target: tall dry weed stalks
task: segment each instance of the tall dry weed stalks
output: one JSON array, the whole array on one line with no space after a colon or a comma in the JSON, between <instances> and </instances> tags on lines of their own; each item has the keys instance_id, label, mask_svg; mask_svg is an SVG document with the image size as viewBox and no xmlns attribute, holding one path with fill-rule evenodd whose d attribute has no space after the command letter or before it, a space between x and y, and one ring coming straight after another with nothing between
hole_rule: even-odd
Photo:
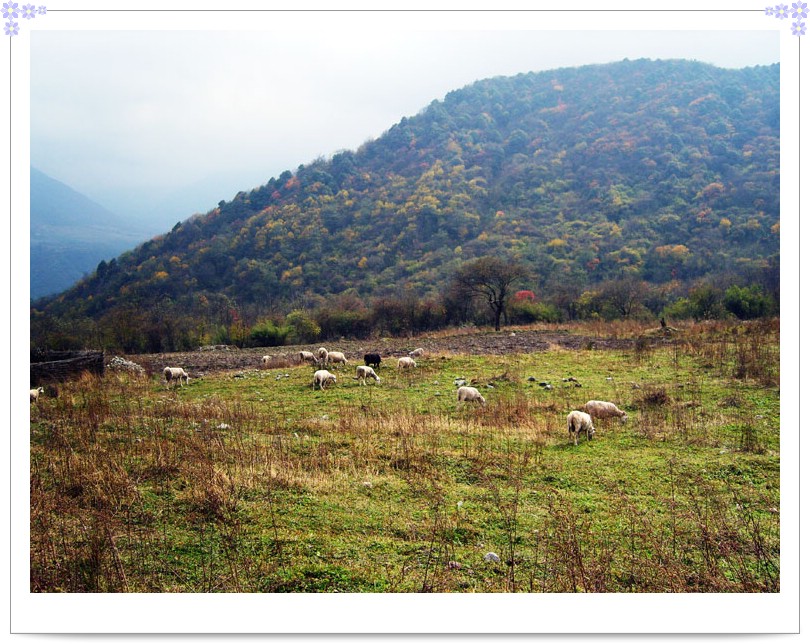
<instances>
[{"instance_id":1,"label":"tall dry weed stalks","mask_svg":"<svg viewBox=\"0 0 810 644\"><path fill-rule=\"evenodd\" d=\"M779 341L780 333L778 318L735 324L717 322L712 325L708 323L696 328L681 343L687 353L698 358L703 365L740 380L752 380L763 386L770 387L779 385L780 347Z\"/></svg>"},{"instance_id":2,"label":"tall dry weed stalks","mask_svg":"<svg viewBox=\"0 0 810 644\"><path fill-rule=\"evenodd\" d=\"M335 396L329 409L287 415L245 398L214 393L199 398L133 377L85 378L58 386L57 395L32 411L30 476L31 592L245 592L380 589L395 592L776 592L779 588L779 518L771 490L759 489L742 463L726 462L725 450L711 452L711 475L675 458L697 448L729 447L739 457L763 454L768 420L751 420L751 401L727 388L706 416L718 373L731 379L743 363L746 378L764 384L774 379L773 328L724 334L718 343L696 333L677 347L638 353L641 366L657 367L652 356L680 380L649 380L635 389L619 382L598 385L628 402L631 418L575 449L566 443L565 413L576 406L583 389L536 393L518 367L510 367L486 389L486 405L404 396L381 403L376 390L362 391L360 400ZM390 385L398 395L412 385L404 378ZM488 549L498 550L499 561L482 559ZM690 363L719 365L694 373ZM771 348L754 347L767 332Z\"/></svg>"}]
</instances>

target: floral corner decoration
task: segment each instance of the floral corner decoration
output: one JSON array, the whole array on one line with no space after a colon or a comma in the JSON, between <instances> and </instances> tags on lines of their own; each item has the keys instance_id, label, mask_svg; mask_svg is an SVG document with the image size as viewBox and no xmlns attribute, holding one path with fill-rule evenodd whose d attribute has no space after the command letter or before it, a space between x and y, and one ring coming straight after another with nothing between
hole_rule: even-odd
<instances>
[{"instance_id":1,"label":"floral corner decoration","mask_svg":"<svg viewBox=\"0 0 810 644\"><path fill-rule=\"evenodd\" d=\"M774 17L780 20L792 18L791 30L793 35L802 36L806 34L806 25L805 20L808 15L807 2L793 2L789 8L787 4L779 4L775 6L765 8L765 15ZM36 7L32 4L24 4L21 9L17 2L8 1L3 3L3 17L6 21L5 26L5 34L9 36L19 35L19 23L14 20L19 17L30 20L37 15L43 15L47 13L47 8L43 5Z\"/></svg>"},{"instance_id":2,"label":"floral corner decoration","mask_svg":"<svg viewBox=\"0 0 810 644\"><path fill-rule=\"evenodd\" d=\"M794 2L789 9L788 4L780 4L773 7L766 7L765 14L781 20L792 18L791 30L792 34L798 37L802 36L806 34L806 24L804 20L808 17L808 6L806 2Z\"/></svg>"},{"instance_id":3,"label":"floral corner decoration","mask_svg":"<svg viewBox=\"0 0 810 644\"><path fill-rule=\"evenodd\" d=\"M43 15L47 13L47 8L43 5L36 7L32 4L26 4L21 7L18 3L9 1L3 3L2 15L6 21L4 27L5 35L12 36L18 35L20 30L19 23L14 20L20 17L27 20L33 19L38 15Z\"/></svg>"}]
</instances>

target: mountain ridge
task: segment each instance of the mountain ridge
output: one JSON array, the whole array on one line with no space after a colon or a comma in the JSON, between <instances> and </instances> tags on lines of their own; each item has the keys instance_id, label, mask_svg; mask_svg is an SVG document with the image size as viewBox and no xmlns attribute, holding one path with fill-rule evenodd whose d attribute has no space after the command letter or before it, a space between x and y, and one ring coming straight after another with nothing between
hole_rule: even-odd
<instances>
[{"instance_id":1,"label":"mountain ridge","mask_svg":"<svg viewBox=\"0 0 810 644\"><path fill-rule=\"evenodd\" d=\"M34 299L65 290L85 275L92 272L100 260L113 258L147 238L137 226L116 215L90 198L32 166L30 170L30 218L31 272L30 295Z\"/></svg>"},{"instance_id":2,"label":"mountain ridge","mask_svg":"<svg viewBox=\"0 0 810 644\"><path fill-rule=\"evenodd\" d=\"M502 256L530 267L531 277L524 286L548 295L579 297L602 284L630 278L676 289L703 279L746 274L749 281L778 270L779 104L779 65L731 71L692 61L651 61L643 59L486 79L453 91L361 147L303 165L175 226L171 231L121 255L117 261L42 307L44 313L101 319L134 306L152 308L172 302L212 321L201 302L216 301L253 319L298 308L323 305L329 298L354 297L364 302L409 291L421 298L441 298L454 272L463 262L486 255Z\"/></svg>"}]
</instances>

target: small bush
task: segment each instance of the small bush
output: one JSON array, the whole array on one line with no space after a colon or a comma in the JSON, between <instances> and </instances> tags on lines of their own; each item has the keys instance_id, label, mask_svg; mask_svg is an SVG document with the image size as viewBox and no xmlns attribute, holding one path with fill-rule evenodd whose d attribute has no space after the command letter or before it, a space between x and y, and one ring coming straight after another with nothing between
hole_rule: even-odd
<instances>
[{"instance_id":1,"label":"small bush","mask_svg":"<svg viewBox=\"0 0 810 644\"><path fill-rule=\"evenodd\" d=\"M286 327L288 330L288 339L291 344L305 344L314 342L321 336L322 330L318 323L301 310L296 310L289 313L285 319Z\"/></svg>"},{"instance_id":2,"label":"small bush","mask_svg":"<svg viewBox=\"0 0 810 644\"><path fill-rule=\"evenodd\" d=\"M287 337L291 331L290 327L285 326L279 327L270 320L266 320L257 324L251 328L248 340L249 346L257 347L268 346L279 346L284 344Z\"/></svg>"},{"instance_id":3,"label":"small bush","mask_svg":"<svg viewBox=\"0 0 810 644\"><path fill-rule=\"evenodd\" d=\"M323 309L317 312L318 322L325 338L339 338L364 339L370 335L372 327L370 317L366 311L350 310L338 310Z\"/></svg>"},{"instance_id":4,"label":"small bush","mask_svg":"<svg viewBox=\"0 0 810 644\"><path fill-rule=\"evenodd\" d=\"M660 407L670 404L670 396L664 388L656 387L643 391L641 398L637 401L637 405L643 408Z\"/></svg>"},{"instance_id":5,"label":"small bush","mask_svg":"<svg viewBox=\"0 0 810 644\"><path fill-rule=\"evenodd\" d=\"M681 298L663 308L663 316L668 319L683 320L692 319L694 316L691 302L686 298Z\"/></svg>"},{"instance_id":6,"label":"small bush","mask_svg":"<svg viewBox=\"0 0 810 644\"><path fill-rule=\"evenodd\" d=\"M726 309L740 319L745 320L753 319L763 317L769 315L773 309L773 301L763 293L761 288L757 285L742 287L734 285L728 288L725 292L723 302Z\"/></svg>"},{"instance_id":7,"label":"small bush","mask_svg":"<svg viewBox=\"0 0 810 644\"><path fill-rule=\"evenodd\" d=\"M510 308L510 322L513 324L528 324L536 322L554 323L562 321L562 314L555 306L534 301L525 298L515 302Z\"/></svg>"}]
</instances>

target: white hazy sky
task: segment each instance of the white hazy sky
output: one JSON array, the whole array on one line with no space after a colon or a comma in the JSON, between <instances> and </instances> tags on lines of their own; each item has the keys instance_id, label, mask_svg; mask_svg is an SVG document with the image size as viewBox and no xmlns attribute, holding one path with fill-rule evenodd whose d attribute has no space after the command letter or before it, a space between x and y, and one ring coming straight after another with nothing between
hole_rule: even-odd
<instances>
[{"instance_id":1,"label":"white hazy sky","mask_svg":"<svg viewBox=\"0 0 810 644\"><path fill-rule=\"evenodd\" d=\"M779 62L779 34L773 31L366 31L360 38L340 31L86 31L37 31L31 34L31 165L121 214L165 215L168 222L211 209L221 199L229 200L238 190L254 188L286 170L344 149L354 149L453 90L485 77L636 58L684 58L732 68Z\"/></svg>"}]
</instances>

